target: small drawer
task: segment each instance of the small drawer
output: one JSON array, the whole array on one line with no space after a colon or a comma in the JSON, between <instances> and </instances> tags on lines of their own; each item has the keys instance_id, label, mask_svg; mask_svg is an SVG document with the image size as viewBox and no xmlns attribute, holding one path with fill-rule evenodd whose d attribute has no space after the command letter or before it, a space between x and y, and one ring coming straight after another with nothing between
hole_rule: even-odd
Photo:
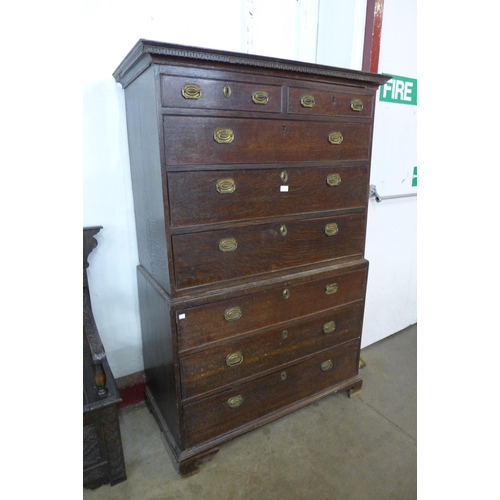
<instances>
[{"instance_id":1,"label":"small drawer","mask_svg":"<svg viewBox=\"0 0 500 500\"><path fill-rule=\"evenodd\" d=\"M253 225L213 231L176 235L172 237L175 280L177 290L288 269L315 263L332 261L342 257L362 255L364 250L366 213L349 215L335 216L325 218L291 221L284 223L272 223Z\"/></svg>"},{"instance_id":2,"label":"small drawer","mask_svg":"<svg viewBox=\"0 0 500 500\"><path fill-rule=\"evenodd\" d=\"M199 116L173 116L165 115L164 120L164 131L166 165L204 164L257 164L283 162L309 162L343 160L369 161L372 125L367 122L348 122L272 120L203 117Z\"/></svg>"},{"instance_id":3,"label":"small drawer","mask_svg":"<svg viewBox=\"0 0 500 500\"><path fill-rule=\"evenodd\" d=\"M372 117L373 113L373 96L364 94L358 94L350 92L338 91L335 89L323 90L315 88L305 88L289 87L288 104L287 113L308 115L325 115L353 117Z\"/></svg>"},{"instance_id":4,"label":"small drawer","mask_svg":"<svg viewBox=\"0 0 500 500\"><path fill-rule=\"evenodd\" d=\"M352 302L364 300L367 274L367 264L363 268L345 272L333 272L325 274L317 280L278 285L266 290L247 295L239 295L227 300L218 301L177 311L177 326L178 346L181 354L191 349L214 342L225 340L243 333L270 327L308 315L314 314Z\"/></svg>"},{"instance_id":5,"label":"small drawer","mask_svg":"<svg viewBox=\"0 0 500 500\"><path fill-rule=\"evenodd\" d=\"M222 80L209 79L186 76L162 75L161 86L162 105L165 107L198 109L231 110L280 113L282 109L282 86L276 85L238 82L230 79Z\"/></svg>"},{"instance_id":6,"label":"small drawer","mask_svg":"<svg viewBox=\"0 0 500 500\"><path fill-rule=\"evenodd\" d=\"M355 340L333 349L326 350L314 357L288 368L240 385L208 398L184 406L186 445L190 447L198 445L213 438L237 429L274 412L300 402L347 380L356 376L358 372L358 358L359 340Z\"/></svg>"},{"instance_id":7,"label":"small drawer","mask_svg":"<svg viewBox=\"0 0 500 500\"><path fill-rule=\"evenodd\" d=\"M298 214L365 207L368 199L368 167L289 168L261 170L260 169L172 172L168 173L168 182L171 222L172 227L179 227Z\"/></svg>"},{"instance_id":8,"label":"small drawer","mask_svg":"<svg viewBox=\"0 0 500 500\"><path fill-rule=\"evenodd\" d=\"M331 310L329 314L320 316L286 328L279 328L236 342L218 347L181 358L180 365L183 397L188 398L221 388L249 377L254 377L261 372L271 370L282 365L361 336L361 331L363 312L363 301L349 306Z\"/></svg>"}]
</instances>

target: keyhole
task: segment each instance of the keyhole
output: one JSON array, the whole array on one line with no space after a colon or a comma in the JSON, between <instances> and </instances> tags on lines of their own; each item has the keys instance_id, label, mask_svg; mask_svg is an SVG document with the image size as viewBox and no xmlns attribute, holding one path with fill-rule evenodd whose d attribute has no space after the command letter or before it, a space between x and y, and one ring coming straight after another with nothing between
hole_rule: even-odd
<instances>
[{"instance_id":1,"label":"keyhole","mask_svg":"<svg viewBox=\"0 0 500 500\"><path fill-rule=\"evenodd\" d=\"M283 125L283 133L286 133L287 128L286 125Z\"/></svg>"}]
</instances>

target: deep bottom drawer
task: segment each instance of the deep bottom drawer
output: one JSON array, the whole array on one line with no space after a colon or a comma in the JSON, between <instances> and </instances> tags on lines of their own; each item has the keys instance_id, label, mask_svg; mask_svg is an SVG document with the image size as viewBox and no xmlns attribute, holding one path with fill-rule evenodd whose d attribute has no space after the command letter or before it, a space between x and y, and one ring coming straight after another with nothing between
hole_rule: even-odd
<instances>
[{"instance_id":1,"label":"deep bottom drawer","mask_svg":"<svg viewBox=\"0 0 500 500\"><path fill-rule=\"evenodd\" d=\"M273 412L284 408L355 376L358 371L359 340L357 339L338 347L325 351L284 371L280 371L245 384L240 385L216 395L185 406L184 415L187 447L192 447L231 431Z\"/></svg>"}]
</instances>

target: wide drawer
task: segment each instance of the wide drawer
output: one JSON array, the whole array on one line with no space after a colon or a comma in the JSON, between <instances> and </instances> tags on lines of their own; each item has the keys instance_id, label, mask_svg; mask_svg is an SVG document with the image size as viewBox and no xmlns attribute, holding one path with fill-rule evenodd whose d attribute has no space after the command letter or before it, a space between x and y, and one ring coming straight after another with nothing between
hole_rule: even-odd
<instances>
[{"instance_id":1,"label":"wide drawer","mask_svg":"<svg viewBox=\"0 0 500 500\"><path fill-rule=\"evenodd\" d=\"M284 224L276 223L260 224L214 231L176 235L172 239L176 288L180 289L262 274L314 263L331 261L337 258L364 254L366 213L327 217L325 218L289 221Z\"/></svg>"},{"instance_id":2,"label":"wide drawer","mask_svg":"<svg viewBox=\"0 0 500 500\"><path fill-rule=\"evenodd\" d=\"M335 307L364 299L367 273L367 266L353 271L343 272L334 272L319 279L287 285L278 286L248 295L240 295L229 299L177 310L177 319L178 347L181 352L213 342L220 341L247 332L268 327L309 315L318 313Z\"/></svg>"},{"instance_id":3,"label":"wide drawer","mask_svg":"<svg viewBox=\"0 0 500 500\"><path fill-rule=\"evenodd\" d=\"M373 111L373 97L369 95L350 92L341 91L336 88L331 88L327 90L321 90L316 88L298 87L290 87L288 91L288 113L295 113L307 115L330 115L360 117L372 117Z\"/></svg>"},{"instance_id":4,"label":"wide drawer","mask_svg":"<svg viewBox=\"0 0 500 500\"><path fill-rule=\"evenodd\" d=\"M163 75L161 81L162 103L164 107L173 107L194 109L234 110L260 112L271 112L280 113L282 109L282 87L278 85L240 82L229 79L222 80L185 76Z\"/></svg>"},{"instance_id":5,"label":"wide drawer","mask_svg":"<svg viewBox=\"0 0 500 500\"><path fill-rule=\"evenodd\" d=\"M234 221L295 214L365 207L367 202L368 180L368 167L308 167L306 168L256 169L173 172L168 173L171 225L177 227Z\"/></svg>"},{"instance_id":6,"label":"wide drawer","mask_svg":"<svg viewBox=\"0 0 500 500\"><path fill-rule=\"evenodd\" d=\"M230 344L224 345L181 358L180 363L183 397L188 398L215 390L238 381L278 367L315 353L361 336L363 309L363 301L349 306L333 309L327 314L285 328L276 328Z\"/></svg>"},{"instance_id":7,"label":"wide drawer","mask_svg":"<svg viewBox=\"0 0 500 500\"><path fill-rule=\"evenodd\" d=\"M292 405L357 375L358 365L359 341L355 340L338 347L324 351L316 356L286 369L238 386L208 398L184 406L185 435L187 447L198 445L215 437L229 432L274 412Z\"/></svg>"},{"instance_id":8,"label":"wide drawer","mask_svg":"<svg viewBox=\"0 0 500 500\"><path fill-rule=\"evenodd\" d=\"M327 121L318 122L307 121L246 119L164 115L165 156L167 165L244 163L307 162L339 160L360 160L365 161L369 159L371 128L371 123L359 123Z\"/></svg>"}]
</instances>

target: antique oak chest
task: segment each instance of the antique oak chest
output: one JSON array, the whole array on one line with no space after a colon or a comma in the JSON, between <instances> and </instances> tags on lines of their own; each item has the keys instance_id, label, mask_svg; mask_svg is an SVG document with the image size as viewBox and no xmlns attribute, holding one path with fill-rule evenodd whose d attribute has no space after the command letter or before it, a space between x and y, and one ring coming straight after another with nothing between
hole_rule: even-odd
<instances>
[{"instance_id":1,"label":"antique oak chest","mask_svg":"<svg viewBox=\"0 0 500 500\"><path fill-rule=\"evenodd\" d=\"M380 75L311 64L140 40L113 74L124 90L139 258L138 281L145 372L147 380L146 403L156 419L181 474L189 474L222 443L331 394L346 390L351 395L362 390L358 367L368 266L364 256L373 121L376 89L389 78Z\"/></svg>"}]
</instances>

